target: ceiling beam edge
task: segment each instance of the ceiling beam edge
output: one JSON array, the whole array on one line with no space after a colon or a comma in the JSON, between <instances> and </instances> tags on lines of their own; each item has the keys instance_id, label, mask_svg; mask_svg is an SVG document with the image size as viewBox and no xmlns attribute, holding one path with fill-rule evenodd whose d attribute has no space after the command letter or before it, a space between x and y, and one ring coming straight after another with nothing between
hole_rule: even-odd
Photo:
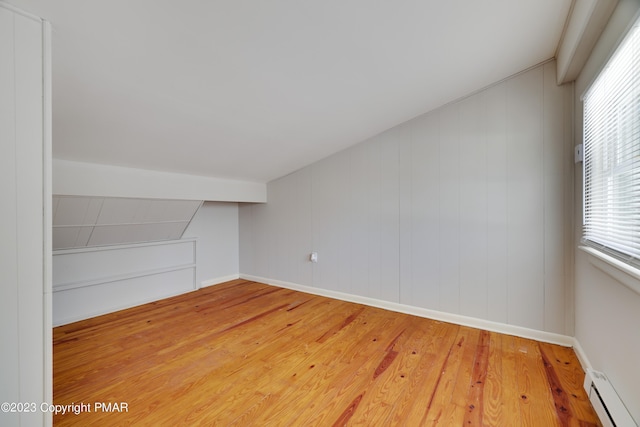
<instances>
[{"instance_id":1,"label":"ceiling beam edge","mask_svg":"<svg viewBox=\"0 0 640 427\"><path fill-rule=\"evenodd\" d=\"M576 79L615 8L619 0L575 0L563 35L557 50L557 84L561 84L570 82Z\"/></svg>"},{"instance_id":2,"label":"ceiling beam edge","mask_svg":"<svg viewBox=\"0 0 640 427\"><path fill-rule=\"evenodd\" d=\"M266 202L266 184L253 182L139 169L72 161L59 159L53 159L53 195L64 195L141 198L235 202Z\"/></svg>"}]
</instances>

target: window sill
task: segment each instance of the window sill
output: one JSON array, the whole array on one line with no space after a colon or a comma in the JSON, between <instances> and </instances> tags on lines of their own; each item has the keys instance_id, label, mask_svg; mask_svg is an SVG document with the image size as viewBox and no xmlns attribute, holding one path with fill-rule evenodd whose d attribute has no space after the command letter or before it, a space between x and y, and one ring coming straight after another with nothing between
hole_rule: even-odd
<instances>
[{"instance_id":1,"label":"window sill","mask_svg":"<svg viewBox=\"0 0 640 427\"><path fill-rule=\"evenodd\" d=\"M588 256L589 263L602 271L637 293L640 294L640 270L637 269L598 250L587 246L579 246L579 249L586 253Z\"/></svg>"}]
</instances>

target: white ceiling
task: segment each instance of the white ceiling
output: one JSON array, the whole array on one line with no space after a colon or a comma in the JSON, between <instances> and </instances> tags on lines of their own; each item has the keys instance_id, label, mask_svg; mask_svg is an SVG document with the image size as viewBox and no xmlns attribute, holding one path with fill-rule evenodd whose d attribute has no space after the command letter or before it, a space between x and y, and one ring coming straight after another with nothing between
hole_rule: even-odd
<instances>
[{"instance_id":1,"label":"white ceiling","mask_svg":"<svg viewBox=\"0 0 640 427\"><path fill-rule=\"evenodd\" d=\"M262 182L277 178L423 113L554 56L572 0L234 0L202 1L114 0L8 0L13 4L48 20L53 24L54 154L56 158Z\"/></svg>"}]
</instances>

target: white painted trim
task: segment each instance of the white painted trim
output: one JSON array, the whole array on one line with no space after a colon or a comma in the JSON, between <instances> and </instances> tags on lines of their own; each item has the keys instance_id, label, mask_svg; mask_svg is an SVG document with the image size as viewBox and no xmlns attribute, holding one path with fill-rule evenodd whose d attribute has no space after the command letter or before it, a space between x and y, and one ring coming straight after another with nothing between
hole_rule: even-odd
<instances>
[{"instance_id":1,"label":"white painted trim","mask_svg":"<svg viewBox=\"0 0 640 427\"><path fill-rule=\"evenodd\" d=\"M189 289L184 292L173 293L148 299L139 300L128 304L115 306L111 306L108 308L79 316L74 316L58 320L58 321L53 324L54 327L60 326L95 317L131 308L142 305L185 294L196 291L198 289Z\"/></svg>"},{"instance_id":2,"label":"white painted trim","mask_svg":"<svg viewBox=\"0 0 640 427\"><path fill-rule=\"evenodd\" d=\"M176 224L189 223L191 219L187 220L170 220L147 222L130 222L108 223L80 224L74 224L56 225L52 227L56 229L73 228L83 227L90 228L110 227L119 226L135 226L151 224L157 225L158 224Z\"/></svg>"},{"instance_id":3,"label":"white painted trim","mask_svg":"<svg viewBox=\"0 0 640 427\"><path fill-rule=\"evenodd\" d=\"M97 246L89 247L66 249L53 250L53 256L80 253L105 251L125 249L143 247L163 245L172 245L190 242L198 242L196 237L174 240L166 240L150 242L137 243L118 245Z\"/></svg>"},{"instance_id":4,"label":"white painted trim","mask_svg":"<svg viewBox=\"0 0 640 427\"><path fill-rule=\"evenodd\" d=\"M607 22L616 7L618 0L587 0L583 1L574 1L560 42L556 51L557 63L557 81L558 85L575 80L581 71Z\"/></svg>"},{"instance_id":5,"label":"white painted trim","mask_svg":"<svg viewBox=\"0 0 640 427\"><path fill-rule=\"evenodd\" d=\"M43 219L44 223L43 232L43 276L43 310L44 328L43 383L44 389L43 402L53 402L53 340L52 336L53 320L52 295L53 280L52 241L52 114L52 30L51 25L48 21L42 20L43 70ZM53 414L44 414L44 426L53 426Z\"/></svg>"},{"instance_id":6,"label":"white painted trim","mask_svg":"<svg viewBox=\"0 0 640 427\"><path fill-rule=\"evenodd\" d=\"M626 263L608 255L603 252L588 246L580 246L578 248L587 254L589 263L637 293L640 294L640 270Z\"/></svg>"},{"instance_id":7,"label":"white painted trim","mask_svg":"<svg viewBox=\"0 0 640 427\"><path fill-rule=\"evenodd\" d=\"M266 202L266 184L262 183L148 170L80 162L58 159L53 159L53 194L61 195L117 197L186 200L198 200L232 202Z\"/></svg>"},{"instance_id":8,"label":"white painted trim","mask_svg":"<svg viewBox=\"0 0 640 427\"><path fill-rule=\"evenodd\" d=\"M132 273L123 274L100 278L67 283L55 284L53 288L53 293L100 285L138 278L145 277L178 271L192 269L195 275L196 263L192 263L190 264L180 265L143 271Z\"/></svg>"},{"instance_id":9,"label":"white painted trim","mask_svg":"<svg viewBox=\"0 0 640 427\"><path fill-rule=\"evenodd\" d=\"M569 336L501 323L433 310L387 301L307 286L245 274L240 274L240 278L308 293L366 305L417 316L456 324L535 340L570 347L574 345L575 339Z\"/></svg>"},{"instance_id":10,"label":"white painted trim","mask_svg":"<svg viewBox=\"0 0 640 427\"><path fill-rule=\"evenodd\" d=\"M42 18L38 16L16 7L11 4L8 3L0 0L0 6L10 11L28 18L38 22L43 22Z\"/></svg>"},{"instance_id":11,"label":"white painted trim","mask_svg":"<svg viewBox=\"0 0 640 427\"><path fill-rule=\"evenodd\" d=\"M424 115L428 115L435 111L441 111L448 107L462 102L477 95L509 81L515 78L525 74L544 65L555 61L555 58L550 58L548 59L499 80L479 89L455 99L440 106L435 110L425 113ZM399 126L404 126L405 124L417 119L419 119L424 116L422 115L418 116L418 117L411 119Z\"/></svg>"},{"instance_id":12,"label":"white painted trim","mask_svg":"<svg viewBox=\"0 0 640 427\"><path fill-rule=\"evenodd\" d=\"M237 274L233 274L231 275L225 276L207 280L200 282L200 287L207 287L217 285L226 282L239 279L241 275Z\"/></svg>"},{"instance_id":13,"label":"white painted trim","mask_svg":"<svg viewBox=\"0 0 640 427\"><path fill-rule=\"evenodd\" d=\"M593 369L591 364L578 340L574 336L573 341L574 341L573 345L573 348L580 363L582 367L585 372L589 369Z\"/></svg>"}]
</instances>

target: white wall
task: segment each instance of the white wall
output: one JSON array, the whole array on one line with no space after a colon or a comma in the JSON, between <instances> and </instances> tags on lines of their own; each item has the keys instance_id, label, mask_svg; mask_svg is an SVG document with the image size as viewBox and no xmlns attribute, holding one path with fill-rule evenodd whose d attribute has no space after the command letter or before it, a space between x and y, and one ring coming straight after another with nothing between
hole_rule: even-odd
<instances>
[{"instance_id":1,"label":"white wall","mask_svg":"<svg viewBox=\"0 0 640 427\"><path fill-rule=\"evenodd\" d=\"M196 213L182 238L197 238L196 269L196 286L206 286L237 278L239 273L239 242L238 219L238 203L205 202Z\"/></svg>"},{"instance_id":2,"label":"white wall","mask_svg":"<svg viewBox=\"0 0 640 427\"><path fill-rule=\"evenodd\" d=\"M571 266L571 216L566 214L572 199L572 86L556 87L554 62L524 72L465 99L419 117L360 144L268 184L267 205L240 205L240 270L242 274L319 288L562 334L572 334ZM311 264L307 258L312 249L319 253L319 263Z\"/></svg>"},{"instance_id":3,"label":"white wall","mask_svg":"<svg viewBox=\"0 0 640 427\"><path fill-rule=\"evenodd\" d=\"M55 251L53 259L53 324L57 326L191 291L202 286L207 286L238 278L239 273L238 203L214 202L205 202L196 213L181 239L134 244L72 249Z\"/></svg>"},{"instance_id":4,"label":"white wall","mask_svg":"<svg viewBox=\"0 0 640 427\"><path fill-rule=\"evenodd\" d=\"M51 284L49 265L51 234L50 205L50 82L48 26L39 19L18 12L0 2L0 132L0 264L0 340L2 347L0 354L0 402L51 402L52 364L50 304ZM30 426L51 425L51 415L38 411L33 412L0 413L0 426Z\"/></svg>"},{"instance_id":5,"label":"white wall","mask_svg":"<svg viewBox=\"0 0 640 427\"><path fill-rule=\"evenodd\" d=\"M577 249L576 254L575 281L575 304L576 316L575 335L594 369L604 372L608 377L638 425L640 425L640 334L637 330L640 326L640 295L589 263L587 255ZM640 9L640 3L636 0L621 0L584 68L576 82L575 101L576 109L576 144L581 143L582 127L582 104L580 97L597 74ZM582 217L582 167L577 167L575 173L575 188L576 246L578 246L581 233Z\"/></svg>"},{"instance_id":6,"label":"white wall","mask_svg":"<svg viewBox=\"0 0 640 427\"><path fill-rule=\"evenodd\" d=\"M233 181L104 165L94 165L57 159L53 163L54 194L66 196L89 196L87 200L109 197L112 203L127 202L128 208L117 212L122 218L136 211L136 204L153 199L187 200L191 198L218 199L223 201L205 202L198 210L182 235L183 239L196 239L194 266L187 266L170 254L160 254L152 268L144 265L148 250L147 245L131 248L125 246L117 250L130 252L131 261L139 260L139 266L132 265L122 269L112 255L118 251L95 249L58 251L54 260L54 282L53 314L54 324L58 325L125 308L230 280L239 277L238 203L234 200L260 202L266 199L266 184ZM90 265L98 267L105 265L112 266L108 272L98 268L83 272L86 256L90 256ZM69 207L78 211L75 216L86 217L84 204ZM105 244L116 243L118 236L110 233ZM120 242L128 242L131 236L120 237ZM132 198L146 198L141 201ZM57 280L64 275L66 279Z\"/></svg>"},{"instance_id":7,"label":"white wall","mask_svg":"<svg viewBox=\"0 0 640 427\"><path fill-rule=\"evenodd\" d=\"M173 296L197 289L196 281L196 239L181 239L133 244L59 250L53 252L53 325L57 326Z\"/></svg>"}]
</instances>

